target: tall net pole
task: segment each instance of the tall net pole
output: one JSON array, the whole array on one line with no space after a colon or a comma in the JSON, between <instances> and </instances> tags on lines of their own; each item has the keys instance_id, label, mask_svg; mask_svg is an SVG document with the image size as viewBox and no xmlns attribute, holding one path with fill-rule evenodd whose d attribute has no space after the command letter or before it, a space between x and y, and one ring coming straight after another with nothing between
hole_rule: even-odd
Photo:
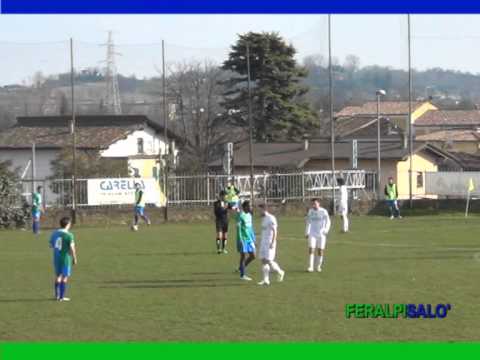
<instances>
[{"instance_id":1,"label":"tall net pole","mask_svg":"<svg viewBox=\"0 0 480 360\"><path fill-rule=\"evenodd\" d=\"M252 207L254 204L254 171L253 148L253 130L252 107L252 100L251 79L250 56L250 47L247 42L246 47L247 76L248 98L248 113L249 135L249 151L250 173L250 183L251 201Z\"/></svg>"},{"instance_id":2,"label":"tall net pole","mask_svg":"<svg viewBox=\"0 0 480 360\"><path fill-rule=\"evenodd\" d=\"M71 181L72 185L72 209L71 213L72 219L72 223L76 224L76 159L76 117L75 94L74 69L74 58L73 41L73 37L70 40L70 60L71 64L70 79L71 94L72 114L70 128L71 126L72 144L72 177Z\"/></svg>"}]
</instances>

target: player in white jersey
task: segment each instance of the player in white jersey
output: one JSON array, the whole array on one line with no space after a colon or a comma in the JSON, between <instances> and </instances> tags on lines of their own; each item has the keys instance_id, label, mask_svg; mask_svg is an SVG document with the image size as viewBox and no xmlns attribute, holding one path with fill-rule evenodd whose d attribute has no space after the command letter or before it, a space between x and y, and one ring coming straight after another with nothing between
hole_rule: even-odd
<instances>
[{"instance_id":1,"label":"player in white jersey","mask_svg":"<svg viewBox=\"0 0 480 360\"><path fill-rule=\"evenodd\" d=\"M346 234L349 230L348 207L348 191L347 187L343 178L338 178L337 182L340 188L340 198L338 210L343 222L342 232Z\"/></svg>"},{"instance_id":2,"label":"player in white jersey","mask_svg":"<svg viewBox=\"0 0 480 360\"><path fill-rule=\"evenodd\" d=\"M275 261L278 231L278 226L276 218L268 212L268 206L262 203L259 207L262 218L262 228L260 248L260 257L262 265L263 280L257 284L260 285L270 285L269 273L272 270L278 274L278 281L282 283L285 273Z\"/></svg>"},{"instance_id":3,"label":"player in white jersey","mask_svg":"<svg viewBox=\"0 0 480 360\"><path fill-rule=\"evenodd\" d=\"M328 212L320 206L320 203L318 199L313 199L311 209L309 209L306 220L306 226L305 235L308 241L309 255L309 259L308 272L314 272L315 265L318 272L322 272L322 267L328 232L329 232L331 224ZM317 256L315 256L315 251L317 251Z\"/></svg>"}]
</instances>

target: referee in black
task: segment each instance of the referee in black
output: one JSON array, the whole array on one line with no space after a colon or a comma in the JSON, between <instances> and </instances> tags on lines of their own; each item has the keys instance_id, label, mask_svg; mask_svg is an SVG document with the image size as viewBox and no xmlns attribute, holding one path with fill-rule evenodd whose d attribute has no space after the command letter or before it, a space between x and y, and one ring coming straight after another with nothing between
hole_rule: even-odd
<instances>
[{"instance_id":1,"label":"referee in black","mask_svg":"<svg viewBox=\"0 0 480 360\"><path fill-rule=\"evenodd\" d=\"M214 209L216 229L216 238L217 254L227 254L227 250L225 249L227 241L228 225L228 205L225 201L225 191L221 191L218 199L214 204Z\"/></svg>"}]
</instances>

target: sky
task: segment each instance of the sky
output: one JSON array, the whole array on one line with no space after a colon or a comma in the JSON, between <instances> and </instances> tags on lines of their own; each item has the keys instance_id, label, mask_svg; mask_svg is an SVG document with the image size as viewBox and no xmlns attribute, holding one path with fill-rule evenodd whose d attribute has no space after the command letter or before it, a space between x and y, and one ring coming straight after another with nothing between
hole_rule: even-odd
<instances>
[{"instance_id":1,"label":"sky","mask_svg":"<svg viewBox=\"0 0 480 360\"><path fill-rule=\"evenodd\" d=\"M37 70L47 75L69 71L70 64L69 37L74 39L74 65L76 69L104 65L107 50L101 44L106 42L108 30L112 31L118 54L116 60L118 71L125 75L135 75L139 77L158 75L161 64L161 40L165 39L167 64L194 60L221 63L228 53L229 46L235 42L238 34L250 31L276 31L297 48L299 62L307 55L328 55L327 30L327 15L0 15L0 85L28 82ZM480 15L412 15L412 64L415 69L438 67L480 73L480 26ZM341 62L349 53L359 56L362 65L379 65L407 69L407 15L332 15L332 54Z\"/></svg>"}]
</instances>

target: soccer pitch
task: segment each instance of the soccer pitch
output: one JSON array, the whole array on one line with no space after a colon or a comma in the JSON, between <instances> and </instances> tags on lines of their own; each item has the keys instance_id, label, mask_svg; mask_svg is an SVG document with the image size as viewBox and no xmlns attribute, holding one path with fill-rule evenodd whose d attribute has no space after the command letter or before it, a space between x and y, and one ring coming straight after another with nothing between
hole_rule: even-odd
<instances>
[{"instance_id":1,"label":"soccer pitch","mask_svg":"<svg viewBox=\"0 0 480 360\"><path fill-rule=\"evenodd\" d=\"M228 245L229 255L217 255L215 251L214 228L212 223L172 224L140 228L139 232L131 232L127 227L74 229L80 263L75 267L68 292L71 303L53 302L53 275L51 256L47 243L50 232L45 230L37 239L28 232L0 231L0 341L333 341L480 341L480 309L478 303L478 274L480 270L480 223L476 217L466 220L459 216L424 216L392 221L386 218L372 217L353 217L351 234L339 234L340 224L337 218L329 237L323 273L306 273L306 242L303 237L304 223L301 218L279 218L278 261L287 272L284 283L277 283L273 275L271 287L259 287L256 283L260 278L260 263L258 259L249 266L249 273L256 281L251 283L241 282L234 271L239 260L232 240ZM451 303L452 309L445 319L345 319L346 303L394 304L399 303Z\"/></svg>"}]
</instances>

